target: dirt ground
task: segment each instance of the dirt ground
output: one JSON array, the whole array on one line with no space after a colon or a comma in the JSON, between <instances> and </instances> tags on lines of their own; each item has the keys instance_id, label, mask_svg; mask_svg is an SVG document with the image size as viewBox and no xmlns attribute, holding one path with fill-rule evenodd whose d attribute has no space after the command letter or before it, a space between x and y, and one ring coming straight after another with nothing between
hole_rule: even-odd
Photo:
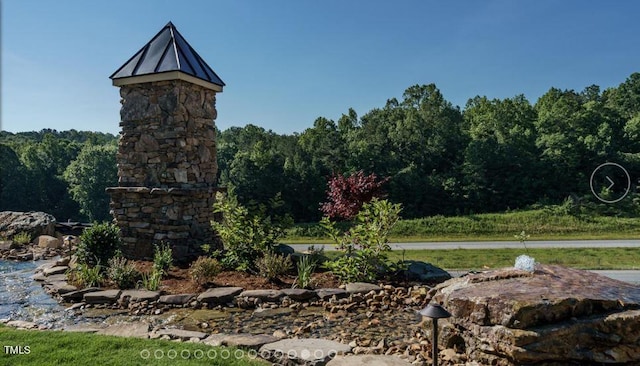
<instances>
[{"instance_id":1,"label":"dirt ground","mask_svg":"<svg viewBox=\"0 0 640 366\"><path fill-rule=\"evenodd\" d=\"M295 275L288 275L282 276L274 281L270 281L265 278L258 275L239 271L224 271L217 275L213 281L201 287L196 284L191 278L187 267L182 267L172 266L168 273L161 282L160 290L168 294L192 293L204 291L206 288L231 286L236 287L240 287L246 290L263 289L279 289L292 288L295 281ZM335 288L341 284L336 277L330 272L317 272L312 275L311 288ZM135 264L139 271L150 273L154 262L145 261L136 261Z\"/></svg>"}]
</instances>

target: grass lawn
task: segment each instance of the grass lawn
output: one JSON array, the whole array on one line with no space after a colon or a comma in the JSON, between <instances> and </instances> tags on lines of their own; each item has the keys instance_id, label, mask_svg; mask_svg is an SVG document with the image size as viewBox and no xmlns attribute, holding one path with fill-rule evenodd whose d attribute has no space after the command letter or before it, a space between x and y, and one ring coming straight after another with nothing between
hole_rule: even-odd
<instances>
[{"instance_id":1,"label":"grass lawn","mask_svg":"<svg viewBox=\"0 0 640 366\"><path fill-rule=\"evenodd\" d=\"M472 215L452 217L436 216L424 218L407 220L400 220L393 229L390 236L392 242L424 241L514 241L513 236L524 230L531 236L530 240L610 239L640 239L640 218L629 218L609 216L573 216L553 213L545 209L531 210L505 213ZM298 224L287 232L286 243L330 243L322 228L316 223Z\"/></svg>"},{"instance_id":2,"label":"grass lawn","mask_svg":"<svg viewBox=\"0 0 640 366\"><path fill-rule=\"evenodd\" d=\"M390 252L388 258L393 261L404 259L424 261L448 270L475 270L490 269L513 266L517 256L527 253L523 247L515 249L464 249L442 250L416 250L396 251ZM529 249L528 254L534 258L537 262L545 264L556 264L579 269L640 269L640 248L547 248L543 249ZM329 258L334 258L342 254L342 252L326 252L325 255Z\"/></svg>"},{"instance_id":3,"label":"grass lawn","mask_svg":"<svg viewBox=\"0 0 640 366\"><path fill-rule=\"evenodd\" d=\"M640 269L640 248L549 248L547 249L529 249L528 252L531 257L535 258L537 262L545 264L556 264L579 269ZM404 259L419 260L431 263L445 269L457 269L468 270L506 267L513 266L516 257L527 252L523 248L519 249L465 249L443 250L413 250L405 251ZM395 251L388 257L393 260L402 259L403 255L402 251Z\"/></svg>"},{"instance_id":4,"label":"grass lawn","mask_svg":"<svg viewBox=\"0 0 640 366\"><path fill-rule=\"evenodd\" d=\"M266 362L249 358L246 351L235 348L219 347L212 347L203 344L133 338L127 338L80 333L53 331L18 330L0 325L0 344L2 348L0 356L0 365L31 365L35 366L52 365L172 365L211 365L240 366L269 365ZM21 346L22 354L8 354L7 347ZM25 355L27 345L29 349L29 353Z\"/></svg>"}]
</instances>

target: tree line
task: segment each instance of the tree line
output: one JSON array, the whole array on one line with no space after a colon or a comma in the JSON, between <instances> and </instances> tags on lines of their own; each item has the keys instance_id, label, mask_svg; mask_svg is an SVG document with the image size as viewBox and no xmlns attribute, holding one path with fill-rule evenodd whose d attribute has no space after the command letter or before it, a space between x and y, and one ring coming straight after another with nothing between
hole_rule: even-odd
<instances>
[{"instance_id":1,"label":"tree line","mask_svg":"<svg viewBox=\"0 0 640 366\"><path fill-rule=\"evenodd\" d=\"M334 174L351 174L361 170L388 179L383 188L392 202L402 203L404 218L500 211L523 208L536 204L558 204L570 197L577 199L590 195L589 176L598 165L605 162L620 162L632 175L640 170L640 73L634 73L618 86L602 91L596 84L579 91L551 88L533 104L522 95L504 99L490 99L481 95L471 98L462 110L448 101L434 84L410 86L399 100L394 98L360 116L352 108L336 121L321 117L302 133L278 134L252 124L218 131L217 146L220 186L234 186L240 203L266 202L280 193L286 210L298 222L318 221L321 217L320 204L326 200L327 180ZM110 185L115 185L115 154L117 138L112 135L77 131L57 132L49 130L36 133L0 134L0 209L41 209L61 218L108 218L108 205L97 199L104 191L84 187L95 182L87 172L87 165L95 166L102 163L102 172L114 172ZM94 200L99 204L87 204L87 200Z\"/></svg>"}]
</instances>

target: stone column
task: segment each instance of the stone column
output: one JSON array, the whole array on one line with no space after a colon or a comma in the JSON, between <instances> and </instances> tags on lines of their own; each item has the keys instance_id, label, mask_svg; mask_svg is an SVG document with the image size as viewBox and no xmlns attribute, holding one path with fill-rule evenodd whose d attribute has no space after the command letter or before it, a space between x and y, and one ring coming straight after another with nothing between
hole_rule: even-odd
<instances>
[{"instance_id":1,"label":"stone column","mask_svg":"<svg viewBox=\"0 0 640 366\"><path fill-rule=\"evenodd\" d=\"M215 101L217 92L199 85L178 79L124 85L120 86L121 104L121 133L117 157L119 186L106 189L111 196L111 208L115 221L122 231L125 256L132 258L150 258L153 254L153 244L164 242L171 243L176 260L187 260L199 254L201 245L206 243L215 247L214 236L210 223L213 218L212 205L215 199L217 170L214 120L216 116Z\"/></svg>"}]
</instances>

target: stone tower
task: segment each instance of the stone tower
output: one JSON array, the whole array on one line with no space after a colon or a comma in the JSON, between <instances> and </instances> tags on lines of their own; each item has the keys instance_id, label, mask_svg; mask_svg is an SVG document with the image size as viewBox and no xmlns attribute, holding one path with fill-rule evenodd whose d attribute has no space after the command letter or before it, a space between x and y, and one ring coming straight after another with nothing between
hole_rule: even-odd
<instances>
[{"instance_id":1,"label":"stone tower","mask_svg":"<svg viewBox=\"0 0 640 366\"><path fill-rule=\"evenodd\" d=\"M153 245L161 242L170 243L176 260L187 259L197 254L201 244L213 244L214 234L209 223L213 218L212 205L215 200L217 167L216 156L216 139L214 121L217 115L215 107L216 93L221 92L225 84L179 33L170 21L165 27L110 77L114 86L120 87L121 105L121 132L117 157L119 186L106 189L111 197L111 212L122 233L125 256L132 258L150 258L153 254Z\"/></svg>"}]
</instances>

